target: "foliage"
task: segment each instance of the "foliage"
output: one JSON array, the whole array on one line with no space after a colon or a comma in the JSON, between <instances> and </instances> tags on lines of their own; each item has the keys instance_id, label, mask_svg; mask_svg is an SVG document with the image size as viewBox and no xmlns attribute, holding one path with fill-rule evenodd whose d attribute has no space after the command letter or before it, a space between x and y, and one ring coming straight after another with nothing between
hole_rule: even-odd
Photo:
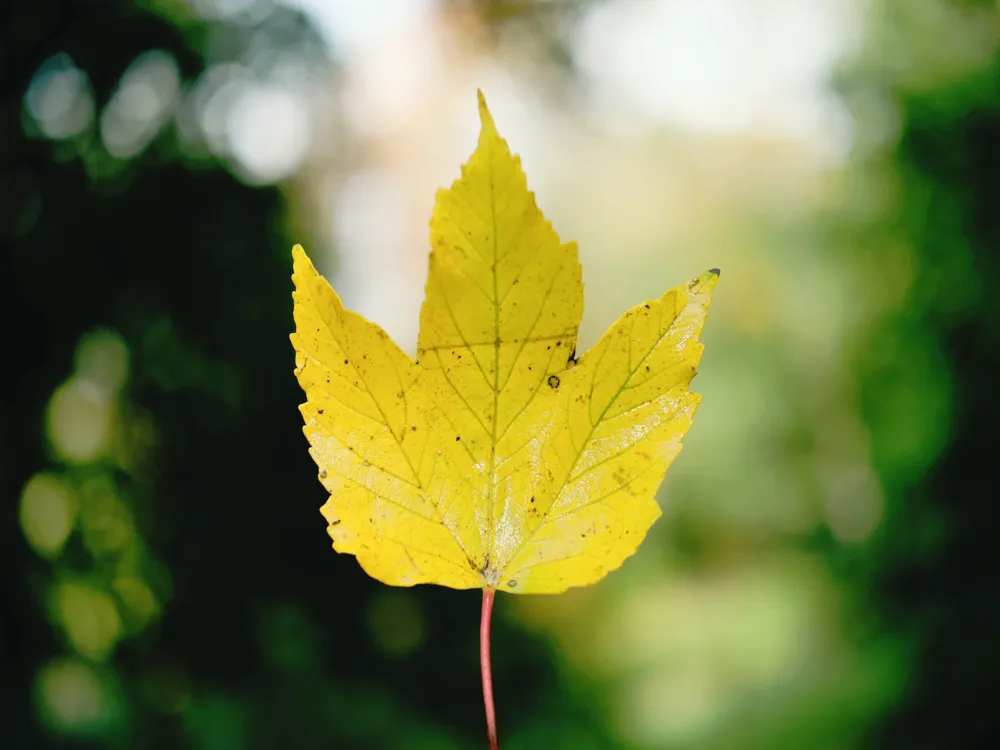
<instances>
[{"instance_id":1,"label":"foliage","mask_svg":"<svg viewBox=\"0 0 1000 750\"><path fill-rule=\"evenodd\" d=\"M583 306L581 272L574 243L563 245L536 206L518 162L500 136L480 93L481 132L478 147L450 190L440 192L431 226L433 248L418 345L419 363L410 360L381 328L344 309L336 293L319 277L301 248L295 248L296 374L309 400L301 407L312 454L331 497L323 509L336 550L356 555L368 574L388 584L435 583L456 588L498 588L517 593L554 593L595 582L633 553L660 512L653 496L690 426L700 397L687 390L703 348L698 339L719 273L715 270L625 313L591 350L576 359L576 337Z\"/></svg>"}]
</instances>

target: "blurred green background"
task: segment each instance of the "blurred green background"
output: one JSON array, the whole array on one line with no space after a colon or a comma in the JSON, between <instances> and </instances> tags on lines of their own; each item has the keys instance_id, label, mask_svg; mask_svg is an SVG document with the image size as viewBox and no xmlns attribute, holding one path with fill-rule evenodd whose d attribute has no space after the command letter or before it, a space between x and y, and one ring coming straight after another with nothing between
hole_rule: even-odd
<instances>
[{"instance_id":1,"label":"blurred green background","mask_svg":"<svg viewBox=\"0 0 1000 750\"><path fill-rule=\"evenodd\" d=\"M993 442L1000 419L1000 9L987 0L380 0L12 0L0 14L0 296L4 336L0 388L0 746L6 748L394 748L420 750L485 747L478 665L479 592L387 588L367 578L351 557L333 554L318 508L325 501L301 431L291 345L290 244L302 241L351 307L380 323L413 353L434 190L452 181L476 141L475 89L480 86L556 230L580 243L586 289L583 349L625 308L712 266L723 268L696 388L705 397L693 429L660 494L665 513L637 555L598 585L556 597L499 597L492 649L502 747L506 749L808 750L1000 747L993 689L1000 663L994 522L1000 517Z\"/></svg>"}]
</instances>

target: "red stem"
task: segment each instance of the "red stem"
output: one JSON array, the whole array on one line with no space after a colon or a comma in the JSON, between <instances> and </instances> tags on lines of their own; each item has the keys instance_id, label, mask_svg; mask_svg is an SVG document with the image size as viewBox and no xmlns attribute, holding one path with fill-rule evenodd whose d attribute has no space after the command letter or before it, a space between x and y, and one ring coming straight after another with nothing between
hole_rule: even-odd
<instances>
[{"instance_id":1,"label":"red stem","mask_svg":"<svg viewBox=\"0 0 1000 750\"><path fill-rule=\"evenodd\" d=\"M484 701L490 750L499 750L491 670L490 643L490 630L495 591L491 589L484 589L483 593L480 636L480 656Z\"/></svg>"}]
</instances>

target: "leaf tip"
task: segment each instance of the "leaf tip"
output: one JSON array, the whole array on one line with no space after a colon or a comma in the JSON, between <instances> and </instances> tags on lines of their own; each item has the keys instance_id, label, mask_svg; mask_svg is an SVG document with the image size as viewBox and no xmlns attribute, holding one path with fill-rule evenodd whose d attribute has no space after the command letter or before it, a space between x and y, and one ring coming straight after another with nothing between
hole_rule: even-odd
<instances>
[{"instance_id":1,"label":"leaf tip","mask_svg":"<svg viewBox=\"0 0 1000 750\"><path fill-rule=\"evenodd\" d=\"M302 246L296 243L292 249L292 274L291 278L296 289L301 288L302 281L309 273L312 269L311 261Z\"/></svg>"},{"instance_id":2,"label":"leaf tip","mask_svg":"<svg viewBox=\"0 0 1000 750\"><path fill-rule=\"evenodd\" d=\"M491 130L495 132L495 124L486 102L485 97L481 89L477 89L478 105L483 131Z\"/></svg>"},{"instance_id":3,"label":"leaf tip","mask_svg":"<svg viewBox=\"0 0 1000 750\"><path fill-rule=\"evenodd\" d=\"M716 286L721 274L720 269L716 268L712 268L693 280L690 284L691 291L695 293L704 293L709 292Z\"/></svg>"}]
</instances>

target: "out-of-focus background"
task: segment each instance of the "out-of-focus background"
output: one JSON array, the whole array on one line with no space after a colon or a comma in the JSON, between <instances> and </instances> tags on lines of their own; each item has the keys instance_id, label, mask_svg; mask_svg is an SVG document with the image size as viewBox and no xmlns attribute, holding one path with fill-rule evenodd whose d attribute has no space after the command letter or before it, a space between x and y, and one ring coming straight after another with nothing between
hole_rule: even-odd
<instances>
[{"instance_id":1,"label":"out-of-focus background","mask_svg":"<svg viewBox=\"0 0 1000 750\"><path fill-rule=\"evenodd\" d=\"M586 286L582 349L625 309L714 265L723 268L696 387L705 401L660 494L665 513L637 555L598 585L554 597L499 597L493 652L502 747L509 749L811 750L1000 747L993 688L1000 669L1000 611L992 540L999 515L994 436L1000 420L1000 9L991 0L36 0L5 4L0 22L0 281L3 340L0 397L0 742L6 748L380 748L428 750L485 746L477 656L479 592L384 588L331 548L318 509L324 498L302 436L291 346L290 244L302 241L346 301L414 352L435 189L455 179L478 134L475 91L480 88L561 237L579 241Z\"/></svg>"}]
</instances>

